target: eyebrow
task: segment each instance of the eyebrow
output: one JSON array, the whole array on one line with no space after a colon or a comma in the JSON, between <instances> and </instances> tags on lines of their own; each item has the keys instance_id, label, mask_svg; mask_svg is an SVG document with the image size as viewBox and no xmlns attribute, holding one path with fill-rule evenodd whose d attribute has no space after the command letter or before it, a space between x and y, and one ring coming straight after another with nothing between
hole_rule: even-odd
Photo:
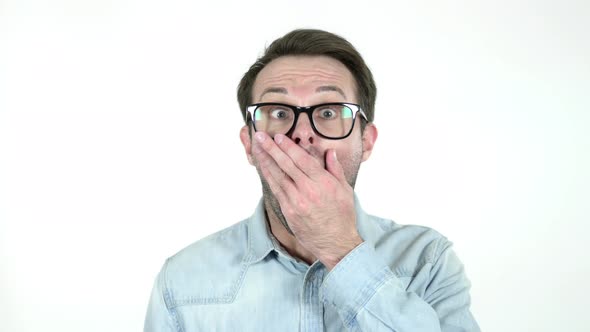
<instances>
[{"instance_id":1,"label":"eyebrow","mask_svg":"<svg viewBox=\"0 0 590 332\"><path fill-rule=\"evenodd\" d=\"M272 87L265 89L259 97L259 100L261 100L263 96L267 93L275 93L288 94L287 90L285 88L277 87Z\"/></svg>"},{"instance_id":2,"label":"eyebrow","mask_svg":"<svg viewBox=\"0 0 590 332\"><path fill-rule=\"evenodd\" d=\"M342 95L345 100L347 99L347 98L343 90L340 88L336 86L328 85L330 86L321 86L316 89L316 93L319 92L324 92L333 91L337 92L341 95Z\"/></svg>"},{"instance_id":3,"label":"eyebrow","mask_svg":"<svg viewBox=\"0 0 590 332\"><path fill-rule=\"evenodd\" d=\"M347 98L344 92L341 88L331 85L327 85L329 86L321 86L317 88L316 89L315 93L323 92L327 92L334 91L339 93L346 100ZM288 94L288 92L285 88L279 87L271 87L266 89L262 92L262 93L259 98L260 101L266 93L273 93Z\"/></svg>"}]
</instances>

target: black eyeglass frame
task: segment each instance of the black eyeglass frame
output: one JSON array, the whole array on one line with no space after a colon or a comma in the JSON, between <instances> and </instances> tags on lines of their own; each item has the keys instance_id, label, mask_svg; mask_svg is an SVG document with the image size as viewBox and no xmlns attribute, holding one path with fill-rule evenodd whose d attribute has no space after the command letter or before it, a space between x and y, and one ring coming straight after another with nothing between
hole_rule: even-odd
<instances>
[{"instance_id":1,"label":"black eyeglass frame","mask_svg":"<svg viewBox=\"0 0 590 332\"><path fill-rule=\"evenodd\" d=\"M276 105L290 108L294 113L294 118L292 127L284 134L287 136L291 136L297 124L300 113L305 113L307 114L312 128L315 133L323 138L335 140L344 139L348 137L352 132L354 128L357 113L360 113L364 120L368 122L367 116L361 108L360 105L349 103L341 103L337 102L329 103L325 103L303 107L290 105L281 103L266 102L264 103L258 103L250 105L246 107L246 115L247 119L246 123L248 123L248 115L255 131L258 131L256 127L254 119L255 119L254 114L259 107L271 105ZM353 121L349 131L346 135L338 137L332 137L324 135L318 131L312 117L313 111L318 108L327 105L336 105L345 106L351 109L353 114Z\"/></svg>"}]
</instances>

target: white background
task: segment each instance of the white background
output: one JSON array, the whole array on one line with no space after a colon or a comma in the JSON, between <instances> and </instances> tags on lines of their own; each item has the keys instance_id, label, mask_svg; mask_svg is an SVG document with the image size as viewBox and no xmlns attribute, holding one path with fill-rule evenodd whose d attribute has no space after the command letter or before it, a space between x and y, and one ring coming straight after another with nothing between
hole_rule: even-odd
<instances>
[{"instance_id":1,"label":"white background","mask_svg":"<svg viewBox=\"0 0 590 332\"><path fill-rule=\"evenodd\" d=\"M373 71L378 87L376 121L380 134L372 157L361 169L357 190L365 211L403 223L432 226L452 240L472 282L473 312L484 331L588 331L590 321L588 237L590 217L590 45L590 9L586 1L473 1L391 2L353 1L219 1L208 5L197 1L0 0L0 331L140 331L152 284L165 258L200 238L251 215L261 193L256 172L247 162L237 135L242 122L235 96L238 80L272 40L297 27L314 27L341 34L357 47Z\"/></svg>"}]
</instances>

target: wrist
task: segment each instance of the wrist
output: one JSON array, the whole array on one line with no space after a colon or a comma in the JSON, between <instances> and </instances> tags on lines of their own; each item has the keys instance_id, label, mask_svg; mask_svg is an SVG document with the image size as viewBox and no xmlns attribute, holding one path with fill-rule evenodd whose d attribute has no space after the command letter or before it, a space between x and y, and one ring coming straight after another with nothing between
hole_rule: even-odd
<instances>
[{"instance_id":1,"label":"wrist","mask_svg":"<svg viewBox=\"0 0 590 332\"><path fill-rule=\"evenodd\" d=\"M341 241L337 246L333 247L329 254L319 259L324 265L329 272L347 255L353 250L365 241L361 238L358 234L349 240Z\"/></svg>"}]
</instances>

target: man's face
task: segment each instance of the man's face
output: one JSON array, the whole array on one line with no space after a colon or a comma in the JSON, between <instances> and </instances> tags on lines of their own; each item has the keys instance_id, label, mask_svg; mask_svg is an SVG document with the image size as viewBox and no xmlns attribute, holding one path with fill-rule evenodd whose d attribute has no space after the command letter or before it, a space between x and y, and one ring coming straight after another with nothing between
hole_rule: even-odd
<instances>
[{"instance_id":1,"label":"man's face","mask_svg":"<svg viewBox=\"0 0 590 332\"><path fill-rule=\"evenodd\" d=\"M325 103L338 102L357 103L355 80L351 73L341 62L326 56L285 56L274 60L264 67L257 77L253 87L252 97L253 103L274 102L298 106L308 106ZM354 187L360 163L368 158L376 137L376 130L372 124L365 128L365 138L361 134L360 123L361 119L360 114L356 120L351 135L344 139L337 140L325 139L314 132L308 118L304 113L298 119L296 126L290 138L324 165L326 149L335 149L339 161L343 167L346 178L351 187ZM241 137L250 163L256 166L262 182L265 201L289 231L288 226L280 209L280 205L271 191L258 166L258 162L251 152L252 144L257 144L248 134L248 128L243 127Z\"/></svg>"}]
</instances>

